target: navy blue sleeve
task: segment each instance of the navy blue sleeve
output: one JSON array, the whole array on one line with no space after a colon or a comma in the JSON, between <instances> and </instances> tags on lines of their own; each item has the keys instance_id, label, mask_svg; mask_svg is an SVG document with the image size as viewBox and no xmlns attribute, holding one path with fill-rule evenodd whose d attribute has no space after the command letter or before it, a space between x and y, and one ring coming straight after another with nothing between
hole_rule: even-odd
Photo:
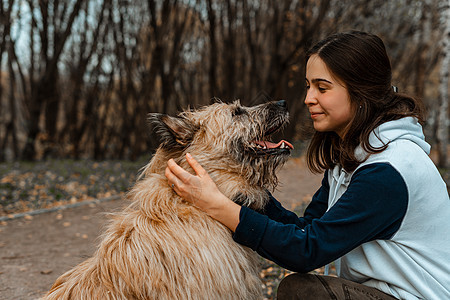
<instances>
[{"instance_id":1,"label":"navy blue sleeve","mask_svg":"<svg viewBox=\"0 0 450 300\"><path fill-rule=\"evenodd\" d=\"M329 187L327 178L328 176L326 171L325 175L322 181L322 185L320 189L316 192L312 198L312 200L306 209L303 218L299 218L295 213L286 209L269 193L269 199L268 203L264 209L262 213L268 216L272 220L286 224L295 224L302 228L308 224L310 224L312 220L316 218L320 218L325 212L327 208Z\"/></svg>"},{"instance_id":2,"label":"navy blue sleeve","mask_svg":"<svg viewBox=\"0 0 450 300\"><path fill-rule=\"evenodd\" d=\"M390 239L399 228L408 206L408 194L406 185L402 177L391 165L384 163L377 163L365 166L355 172L346 191L331 209L318 218L313 218L310 223L303 228L294 224L286 224L272 220L267 216L256 212L246 207L242 207L240 215L240 221L233 236L234 240L256 251L262 256L285 268L298 272L308 272L335 260L363 243L377 239Z\"/></svg>"}]
</instances>

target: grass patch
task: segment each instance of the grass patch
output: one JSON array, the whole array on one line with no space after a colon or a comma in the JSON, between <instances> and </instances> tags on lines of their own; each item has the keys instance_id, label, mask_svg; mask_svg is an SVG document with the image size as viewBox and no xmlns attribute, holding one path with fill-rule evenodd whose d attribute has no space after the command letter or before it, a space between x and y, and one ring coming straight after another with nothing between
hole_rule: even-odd
<instances>
[{"instance_id":1,"label":"grass patch","mask_svg":"<svg viewBox=\"0 0 450 300\"><path fill-rule=\"evenodd\" d=\"M108 197L126 192L135 182L140 169L149 161L148 157L143 157L136 161L96 161L90 160L54 159L38 162L24 162L24 161L0 163L0 215L15 213L52 206L97 198Z\"/></svg>"}]
</instances>

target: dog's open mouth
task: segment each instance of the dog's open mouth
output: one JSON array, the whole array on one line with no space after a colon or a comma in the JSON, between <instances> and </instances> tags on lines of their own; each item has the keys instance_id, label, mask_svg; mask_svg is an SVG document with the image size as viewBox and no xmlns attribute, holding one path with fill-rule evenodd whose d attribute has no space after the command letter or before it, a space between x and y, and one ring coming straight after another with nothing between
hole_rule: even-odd
<instances>
[{"instance_id":1,"label":"dog's open mouth","mask_svg":"<svg viewBox=\"0 0 450 300\"><path fill-rule=\"evenodd\" d=\"M275 128L271 128L265 135L264 140L257 140L252 142L252 150L258 155L275 155L291 153L289 152L294 149L293 145L287 141L282 140L276 143L266 140L269 135L277 131L282 126L278 126Z\"/></svg>"},{"instance_id":2,"label":"dog's open mouth","mask_svg":"<svg viewBox=\"0 0 450 300\"><path fill-rule=\"evenodd\" d=\"M268 141L253 141L254 147L253 149L257 155L276 155L281 154L286 152L289 153L294 148L292 144L284 140L282 140L277 143L275 143Z\"/></svg>"},{"instance_id":3,"label":"dog's open mouth","mask_svg":"<svg viewBox=\"0 0 450 300\"><path fill-rule=\"evenodd\" d=\"M268 150L273 149L287 149L291 150L293 149L293 145L290 143L284 140L282 140L277 143L273 143L268 141L255 141L254 144L256 145L256 149Z\"/></svg>"}]
</instances>

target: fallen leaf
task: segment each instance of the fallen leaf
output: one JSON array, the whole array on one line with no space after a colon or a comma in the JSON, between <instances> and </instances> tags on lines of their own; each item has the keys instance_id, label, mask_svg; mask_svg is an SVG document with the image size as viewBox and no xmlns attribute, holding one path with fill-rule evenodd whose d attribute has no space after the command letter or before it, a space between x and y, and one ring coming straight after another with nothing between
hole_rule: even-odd
<instances>
[{"instance_id":1,"label":"fallen leaf","mask_svg":"<svg viewBox=\"0 0 450 300\"><path fill-rule=\"evenodd\" d=\"M47 275L53 272L53 270L49 269L48 270L44 270L40 271L41 274L46 275Z\"/></svg>"}]
</instances>

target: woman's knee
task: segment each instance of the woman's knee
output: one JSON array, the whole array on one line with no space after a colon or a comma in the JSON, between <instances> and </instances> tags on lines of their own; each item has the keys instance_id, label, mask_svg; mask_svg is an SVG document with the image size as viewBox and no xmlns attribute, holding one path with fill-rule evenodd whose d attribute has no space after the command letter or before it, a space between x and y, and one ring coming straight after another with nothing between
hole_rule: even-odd
<instances>
[{"instance_id":1,"label":"woman's knee","mask_svg":"<svg viewBox=\"0 0 450 300\"><path fill-rule=\"evenodd\" d=\"M327 299L325 298L320 298L321 295L325 296L329 294L325 291L320 281L316 275L309 274L305 274L293 273L284 278L280 283L278 287L277 294L277 300L298 299L309 299L308 297L312 297L311 299Z\"/></svg>"}]
</instances>

